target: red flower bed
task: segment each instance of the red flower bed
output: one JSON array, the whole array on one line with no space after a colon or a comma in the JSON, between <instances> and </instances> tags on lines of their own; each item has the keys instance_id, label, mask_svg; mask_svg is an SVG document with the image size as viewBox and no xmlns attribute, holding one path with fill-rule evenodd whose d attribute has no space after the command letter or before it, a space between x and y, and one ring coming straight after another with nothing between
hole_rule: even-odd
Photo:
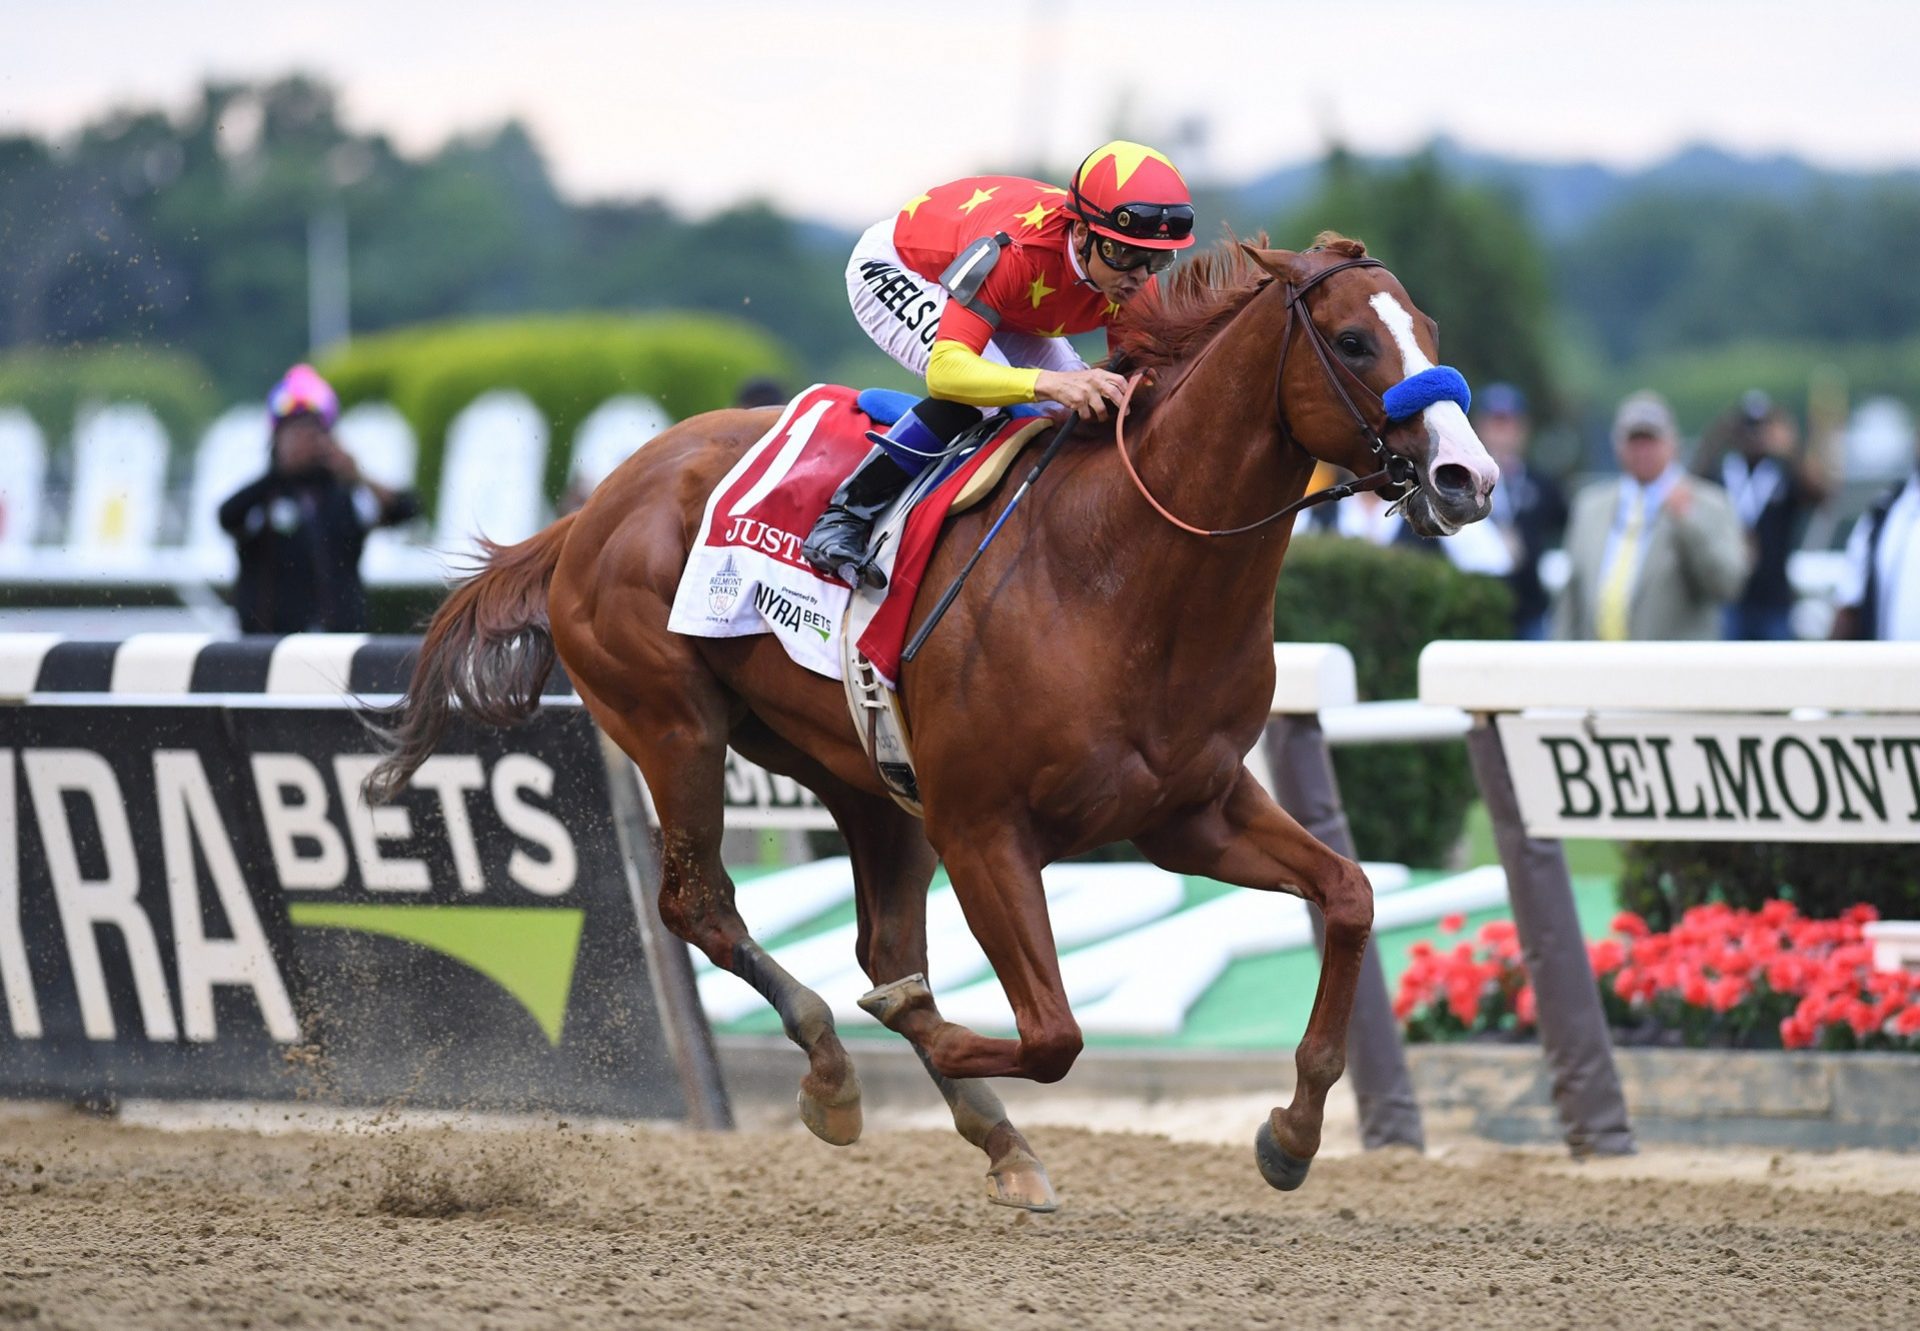
<instances>
[{"instance_id":1,"label":"red flower bed","mask_svg":"<svg viewBox=\"0 0 1920 1331\"><path fill-rule=\"evenodd\" d=\"M1775 900L1752 912L1715 904L1693 908L1671 932L1653 933L1639 916L1625 911L1613 920L1613 937L1588 942L1589 956L1609 1019L1626 1040L1722 1047L1920 1050L1920 975L1874 971L1861 926L1877 917L1872 906L1854 906L1834 920L1805 920L1790 903ZM1417 942L1394 1003L1410 1041L1531 1033L1536 1019L1534 996L1511 921L1493 921L1482 927L1477 937L1444 949ZM1443 933L1460 933L1460 916L1442 919Z\"/></svg>"}]
</instances>

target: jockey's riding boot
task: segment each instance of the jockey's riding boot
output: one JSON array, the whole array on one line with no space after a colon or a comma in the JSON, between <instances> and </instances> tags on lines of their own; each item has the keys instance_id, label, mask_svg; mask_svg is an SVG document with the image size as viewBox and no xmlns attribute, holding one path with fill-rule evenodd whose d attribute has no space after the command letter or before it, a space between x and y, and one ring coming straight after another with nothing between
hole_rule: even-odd
<instances>
[{"instance_id":1,"label":"jockey's riding boot","mask_svg":"<svg viewBox=\"0 0 1920 1331\"><path fill-rule=\"evenodd\" d=\"M870 558L868 548L873 525L912 478L889 454L885 447L876 445L855 471L841 484L802 546L802 554L815 569L855 586L885 587L886 576ZM889 436L897 437L898 422Z\"/></svg>"}]
</instances>

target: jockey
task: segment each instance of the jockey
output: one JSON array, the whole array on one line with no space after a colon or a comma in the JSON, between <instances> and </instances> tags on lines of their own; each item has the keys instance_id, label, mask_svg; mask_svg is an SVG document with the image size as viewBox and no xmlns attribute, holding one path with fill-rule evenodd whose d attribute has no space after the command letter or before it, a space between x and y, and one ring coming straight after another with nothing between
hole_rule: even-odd
<instances>
[{"instance_id":1,"label":"jockey","mask_svg":"<svg viewBox=\"0 0 1920 1331\"><path fill-rule=\"evenodd\" d=\"M1087 418L1106 419L1108 402L1120 403L1126 386L1121 376L1084 364L1066 336L1104 327L1193 241L1194 212L1186 183L1167 157L1143 145L1117 140L1093 151L1080 166L1067 190L1016 177L974 177L934 187L864 233L846 269L851 305L860 324L885 352L927 382L928 396L896 421L837 492L802 547L816 569L854 585L884 586L885 578L867 555L872 524L912 478L990 407L1050 401Z\"/></svg>"}]
</instances>

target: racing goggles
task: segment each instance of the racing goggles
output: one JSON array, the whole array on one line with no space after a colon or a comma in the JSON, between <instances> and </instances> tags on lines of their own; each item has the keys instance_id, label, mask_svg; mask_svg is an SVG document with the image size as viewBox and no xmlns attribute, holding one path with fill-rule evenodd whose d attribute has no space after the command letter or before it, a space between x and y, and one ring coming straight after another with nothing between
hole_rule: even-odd
<instances>
[{"instance_id":1,"label":"racing goggles","mask_svg":"<svg viewBox=\"0 0 1920 1331\"><path fill-rule=\"evenodd\" d=\"M1160 240L1183 241L1192 234L1195 216L1192 204L1125 203L1100 218L1103 224L1127 237L1140 240Z\"/></svg>"},{"instance_id":2,"label":"racing goggles","mask_svg":"<svg viewBox=\"0 0 1920 1331\"><path fill-rule=\"evenodd\" d=\"M1103 263L1118 272L1126 272L1145 266L1151 274L1159 274L1172 267L1179 257L1179 251L1170 249L1152 249L1128 245L1105 236L1096 236L1096 249Z\"/></svg>"}]
</instances>

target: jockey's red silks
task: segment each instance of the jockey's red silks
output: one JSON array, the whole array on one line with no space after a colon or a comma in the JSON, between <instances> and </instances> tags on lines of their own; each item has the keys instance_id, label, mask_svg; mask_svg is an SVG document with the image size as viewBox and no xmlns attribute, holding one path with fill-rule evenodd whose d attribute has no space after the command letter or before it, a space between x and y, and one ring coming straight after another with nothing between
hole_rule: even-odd
<instances>
[{"instance_id":1,"label":"jockey's red silks","mask_svg":"<svg viewBox=\"0 0 1920 1331\"><path fill-rule=\"evenodd\" d=\"M974 177L934 187L905 206L894 223L893 244L907 265L923 277L936 281L962 250L979 238L1003 231L1011 240L974 301L998 315L997 325L964 306L951 303L942 316L938 334L982 354L997 332L1063 337L1106 327L1121 308L1080 277L1069 251L1067 191L1040 182L1016 177Z\"/></svg>"}]
</instances>

